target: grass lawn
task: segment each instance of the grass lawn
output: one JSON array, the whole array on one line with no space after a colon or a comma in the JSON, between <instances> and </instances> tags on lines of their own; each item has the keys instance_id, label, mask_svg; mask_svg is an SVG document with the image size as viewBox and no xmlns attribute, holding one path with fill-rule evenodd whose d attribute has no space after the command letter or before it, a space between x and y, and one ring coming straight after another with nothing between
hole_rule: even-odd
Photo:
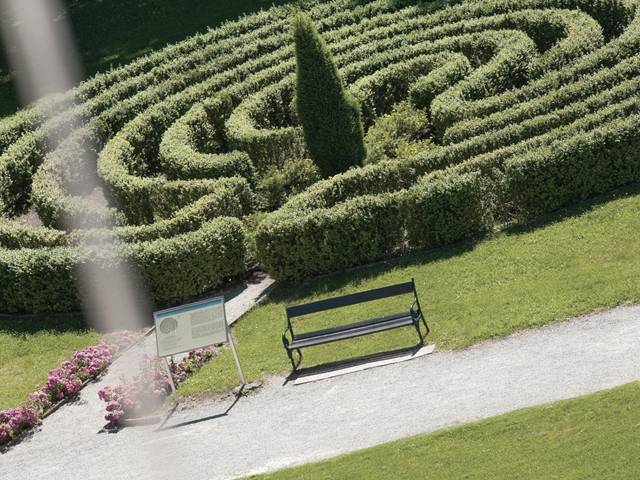
<instances>
[{"instance_id":1,"label":"grass lawn","mask_svg":"<svg viewBox=\"0 0 640 480\"><path fill-rule=\"evenodd\" d=\"M397 259L384 264L319 279L308 285L283 285L276 289L265 302L247 314L234 328L240 356L246 375L251 379L289 371L290 367L280 339L284 324L284 306L382 286L415 278L423 309L432 329L430 339L440 350L461 348L492 337L503 336L520 329L538 326L569 317L620 304L640 301L640 243L636 240L640 227L640 188L634 187L543 219L536 224L508 229L476 244L467 243ZM304 350L304 366L416 344L417 337L414 330L406 328ZM227 389L238 382L231 353L227 350L180 387L181 395L196 395L203 392ZM344 309L345 315L327 314L314 318L301 318L300 330L367 318L408 306L409 297L391 301L381 301Z\"/></svg>"},{"instance_id":2,"label":"grass lawn","mask_svg":"<svg viewBox=\"0 0 640 480\"><path fill-rule=\"evenodd\" d=\"M51 19L66 18L70 21L86 76L128 63L134 59L164 46L184 39L194 34L207 31L208 27L216 27L227 20L233 20L244 14L286 3L293 0L83 0L60 0L64 7L63 12L55 12ZM0 56L0 116L8 115L19 108L19 102L3 52ZM4 8L0 8L0 22L5 17Z\"/></svg>"},{"instance_id":3,"label":"grass lawn","mask_svg":"<svg viewBox=\"0 0 640 480\"><path fill-rule=\"evenodd\" d=\"M96 343L98 335L94 332L83 327L80 320L55 318L47 321L0 319L0 410L21 405L38 385L44 383L48 372L70 356L73 351Z\"/></svg>"},{"instance_id":4,"label":"grass lawn","mask_svg":"<svg viewBox=\"0 0 640 480\"><path fill-rule=\"evenodd\" d=\"M611 390L546 406L524 409L479 422L385 444L325 461L252 478L271 479L300 479L313 480L343 478L356 479L407 479L430 478L442 480L451 479L573 479L625 479L640 478L640 463L637 456L640 451L640 383L636 382Z\"/></svg>"}]
</instances>

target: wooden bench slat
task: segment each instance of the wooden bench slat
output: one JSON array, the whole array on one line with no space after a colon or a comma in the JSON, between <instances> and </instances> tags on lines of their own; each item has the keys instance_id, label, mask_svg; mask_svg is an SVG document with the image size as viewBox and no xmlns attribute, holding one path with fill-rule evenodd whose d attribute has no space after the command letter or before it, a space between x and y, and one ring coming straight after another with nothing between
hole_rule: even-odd
<instances>
[{"instance_id":1,"label":"wooden bench slat","mask_svg":"<svg viewBox=\"0 0 640 480\"><path fill-rule=\"evenodd\" d=\"M413 325L413 317L409 316L390 321L353 329L300 340L295 340L289 345L289 349L296 349L315 345L324 344L355 337L389 330L402 327Z\"/></svg>"},{"instance_id":2,"label":"wooden bench slat","mask_svg":"<svg viewBox=\"0 0 640 480\"><path fill-rule=\"evenodd\" d=\"M405 317L411 317L411 312L405 311L382 317L374 318L347 324L343 324L328 328L294 334L292 339L295 341L329 334L371 325L378 323L382 323Z\"/></svg>"},{"instance_id":3,"label":"wooden bench slat","mask_svg":"<svg viewBox=\"0 0 640 480\"><path fill-rule=\"evenodd\" d=\"M414 292L414 287L412 281L389 286L337 297L289 307L285 310L288 318L290 318L328 310L336 308L344 307L375 300Z\"/></svg>"}]
</instances>

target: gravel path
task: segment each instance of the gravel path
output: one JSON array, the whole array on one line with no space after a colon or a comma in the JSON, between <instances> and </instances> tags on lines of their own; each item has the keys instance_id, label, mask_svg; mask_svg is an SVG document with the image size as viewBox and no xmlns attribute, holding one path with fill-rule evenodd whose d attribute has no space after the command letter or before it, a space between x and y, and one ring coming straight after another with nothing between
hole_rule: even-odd
<instances>
[{"instance_id":1,"label":"gravel path","mask_svg":"<svg viewBox=\"0 0 640 480\"><path fill-rule=\"evenodd\" d=\"M81 413L87 411L85 402L92 402L97 386L89 385L79 403L67 405L47 420L40 432L0 457L0 479L41 479L159 479L231 478L325 458L415 434L492 416L516 409L589 393L640 379L640 306L622 307L481 344L466 350L437 353L410 361L308 384L295 386L278 377L271 378L260 390L236 402L231 398L209 400L175 413L167 424L173 427L157 431L158 426L126 428L115 434L99 433L104 423L98 415L88 418Z\"/></svg>"}]
</instances>

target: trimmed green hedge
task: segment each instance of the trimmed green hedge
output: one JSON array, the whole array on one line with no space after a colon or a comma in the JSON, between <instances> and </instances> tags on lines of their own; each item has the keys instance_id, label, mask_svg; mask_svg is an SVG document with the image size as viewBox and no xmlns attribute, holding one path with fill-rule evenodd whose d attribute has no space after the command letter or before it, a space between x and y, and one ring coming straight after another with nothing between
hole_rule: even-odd
<instances>
[{"instance_id":1,"label":"trimmed green hedge","mask_svg":"<svg viewBox=\"0 0 640 480\"><path fill-rule=\"evenodd\" d=\"M490 206L484 201L481 177L476 174L459 174L455 172L438 172L421 179L411 189L375 195L358 196L340 203L332 208L319 208L295 215L286 210L270 214L259 226L256 233L257 256L269 273L281 279L294 280L372 262L416 248L430 248L481 235L487 231L491 223Z\"/></svg>"},{"instance_id":2,"label":"trimmed green hedge","mask_svg":"<svg viewBox=\"0 0 640 480\"><path fill-rule=\"evenodd\" d=\"M31 226L13 221L8 221L0 218L0 246L4 249L27 249L45 247L56 247L69 245L68 238L66 232L44 227Z\"/></svg>"},{"instance_id":3,"label":"trimmed green hedge","mask_svg":"<svg viewBox=\"0 0 640 480\"><path fill-rule=\"evenodd\" d=\"M457 242L461 240L477 237L487 232L492 227L492 205L482 178L478 173L459 174L453 171L441 171L425 176L406 192L403 205L403 212L408 245L413 249L430 248Z\"/></svg>"},{"instance_id":4,"label":"trimmed green hedge","mask_svg":"<svg viewBox=\"0 0 640 480\"><path fill-rule=\"evenodd\" d=\"M288 76L285 80L266 88L241 103L230 116L226 123L229 147L247 153L258 171L264 172L272 166L281 167L286 160L303 157L308 154L305 144L301 127L292 125L294 116L291 106L293 98L292 79Z\"/></svg>"},{"instance_id":5,"label":"trimmed green hedge","mask_svg":"<svg viewBox=\"0 0 640 480\"><path fill-rule=\"evenodd\" d=\"M101 269L109 269L119 262L127 261L139 271L149 290L152 301L161 304L171 301L186 299L203 293L227 279L235 277L244 271L244 232L242 224L237 218L220 217L205 223L197 230L163 239L120 245L116 251L117 255L104 255L97 246L75 248L65 247L49 247L10 249L0 248L0 303L3 307L3 313L38 313L76 311L81 307L77 286L78 276L77 269L82 264L93 261ZM45 238L51 238L52 232L39 232Z\"/></svg>"},{"instance_id":6,"label":"trimmed green hedge","mask_svg":"<svg viewBox=\"0 0 640 480\"><path fill-rule=\"evenodd\" d=\"M376 196L359 196L332 209L318 209L295 217L284 211L272 214L259 224L255 238L257 255L263 267L271 274L280 279L297 279L373 261L390 255L394 248L400 244L403 237L401 215L401 203L398 195L388 194Z\"/></svg>"},{"instance_id":7,"label":"trimmed green hedge","mask_svg":"<svg viewBox=\"0 0 640 480\"><path fill-rule=\"evenodd\" d=\"M170 180L201 178L213 178L235 176L245 177L251 184L255 184L256 176L254 165L248 153L243 151L222 152L227 145L226 134L222 131L223 125L216 125L215 119L209 115L209 111L204 104L197 104L168 128L163 137L159 151L160 169ZM215 110L210 114L216 114Z\"/></svg>"},{"instance_id":8,"label":"trimmed green hedge","mask_svg":"<svg viewBox=\"0 0 640 480\"><path fill-rule=\"evenodd\" d=\"M263 268L280 278L300 278L485 234L498 221L525 218L638 179L636 134L640 106L640 14L637 0L460 0L441 2L330 0L305 4L305 9L317 27L350 94L358 99L367 128L400 101L411 101L437 129L435 144L413 157L385 161L353 169L313 184L262 221L248 237ZM104 268L126 260L142 273L155 303L164 303L198 294L244 272L245 233L239 220L255 214L258 191L262 208L273 208L282 201L279 172L285 161L302 162L307 150L293 104L295 58L290 29L291 17L298 7L277 7L224 25L82 83L71 91L42 100L14 116L0 120L0 312L64 311L78 308L75 267L96 257ZM16 217L35 207L45 227L28 227ZM118 242L114 257L88 251L108 239ZM87 186L99 185L109 206L90 200L101 195ZM83 228L68 233L69 223Z\"/></svg>"},{"instance_id":9,"label":"trimmed green hedge","mask_svg":"<svg viewBox=\"0 0 640 480\"><path fill-rule=\"evenodd\" d=\"M36 313L77 311L81 307L76 286L77 280L76 267L79 261L77 253L67 247L48 248L44 246L39 248L24 248L17 250L8 250L0 249L0 303L3 313Z\"/></svg>"},{"instance_id":10,"label":"trimmed green hedge","mask_svg":"<svg viewBox=\"0 0 640 480\"><path fill-rule=\"evenodd\" d=\"M554 210L573 201L580 200L596 194L603 193L627 183L640 180L640 111L631 117L617 120L583 133L549 145L522 156L509 159L506 163L505 176L506 189L509 197L521 215L534 215Z\"/></svg>"},{"instance_id":11,"label":"trimmed green hedge","mask_svg":"<svg viewBox=\"0 0 640 480\"><path fill-rule=\"evenodd\" d=\"M157 303L169 300L179 300L199 295L220 284L226 279L233 278L244 271L245 263L244 229L239 219L225 217L220 217L206 223L196 231L179 235L166 239L123 245L123 256L138 268L149 289L152 300Z\"/></svg>"}]
</instances>

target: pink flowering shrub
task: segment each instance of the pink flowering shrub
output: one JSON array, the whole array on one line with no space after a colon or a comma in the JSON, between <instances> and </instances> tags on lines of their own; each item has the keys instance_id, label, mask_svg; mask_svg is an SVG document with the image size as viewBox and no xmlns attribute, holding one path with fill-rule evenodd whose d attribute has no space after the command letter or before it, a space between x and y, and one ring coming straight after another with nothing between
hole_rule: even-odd
<instances>
[{"instance_id":1,"label":"pink flowering shrub","mask_svg":"<svg viewBox=\"0 0 640 480\"><path fill-rule=\"evenodd\" d=\"M82 388L82 380L75 374L76 368L71 362L64 362L63 366L49 372L46 383L41 391L36 393L44 393L46 396L46 402L51 405L68 397L74 396ZM37 398L42 398L39 394Z\"/></svg>"},{"instance_id":2,"label":"pink flowering shrub","mask_svg":"<svg viewBox=\"0 0 640 480\"><path fill-rule=\"evenodd\" d=\"M170 384L167 374L157 359L149 356L145 356L140 375L136 376L128 383L122 378L123 384L112 387L107 386L98 391L98 397L107 403L105 419L111 424L116 424L121 417L135 417L142 416L147 412L159 407L170 390Z\"/></svg>"},{"instance_id":3,"label":"pink flowering shrub","mask_svg":"<svg viewBox=\"0 0 640 480\"><path fill-rule=\"evenodd\" d=\"M112 346L102 343L96 346L90 347L74 353L72 360L65 363L70 363L73 367L75 375L84 381L91 378L94 378L108 367L112 360L113 355Z\"/></svg>"},{"instance_id":4,"label":"pink flowering shrub","mask_svg":"<svg viewBox=\"0 0 640 480\"><path fill-rule=\"evenodd\" d=\"M0 446L8 443L17 437L20 433L37 425L41 425L41 421L32 408L25 407L18 407L0 411Z\"/></svg>"},{"instance_id":5,"label":"pink flowering shrub","mask_svg":"<svg viewBox=\"0 0 640 480\"><path fill-rule=\"evenodd\" d=\"M114 355L135 342L139 336L131 332L118 332L104 336L99 344L74 352L70 360L65 361L57 368L49 372L47 379L41 389L31 394L25 406L0 411L0 447L16 439L20 433L41 424L41 420L45 413L58 402L76 395L82 387L84 382L95 378L103 372L111 362Z\"/></svg>"},{"instance_id":6,"label":"pink flowering shrub","mask_svg":"<svg viewBox=\"0 0 640 480\"><path fill-rule=\"evenodd\" d=\"M190 375L194 373L206 363L214 356L214 350L211 348L206 348L192 351L178 363L171 361L170 368L174 381L176 385L185 381Z\"/></svg>"},{"instance_id":7,"label":"pink flowering shrub","mask_svg":"<svg viewBox=\"0 0 640 480\"><path fill-rule=\"evenodd\" d=\"M107 402L105 419L111 424L116 424L120 418L124 415L125 409L128 410L132 409L133 403L122 385L118 385L114 387L105 387L99 390L98 395L100 399Z\"/></svg>"},{"instance_id":8,"label":"pink flowering shrub","mask_svg":"<svg viewBox=\"0 0 640 480\"><path fill-rule=\"evenodd\" d=\"M126 382L122 378L123 384L112 387L107 386L101 389L98 393L99 398L107 403L105 419L113 426L121 419L140 417L158 409L162 404L171 391L170 380L166 371L157 358L146 356L139 376L134 376L130 382ZM176 386L185 380L213 357L214 351L210 347L191 352L177 363L170 361L169 368Z\"/></svg>"}]
</instances>

